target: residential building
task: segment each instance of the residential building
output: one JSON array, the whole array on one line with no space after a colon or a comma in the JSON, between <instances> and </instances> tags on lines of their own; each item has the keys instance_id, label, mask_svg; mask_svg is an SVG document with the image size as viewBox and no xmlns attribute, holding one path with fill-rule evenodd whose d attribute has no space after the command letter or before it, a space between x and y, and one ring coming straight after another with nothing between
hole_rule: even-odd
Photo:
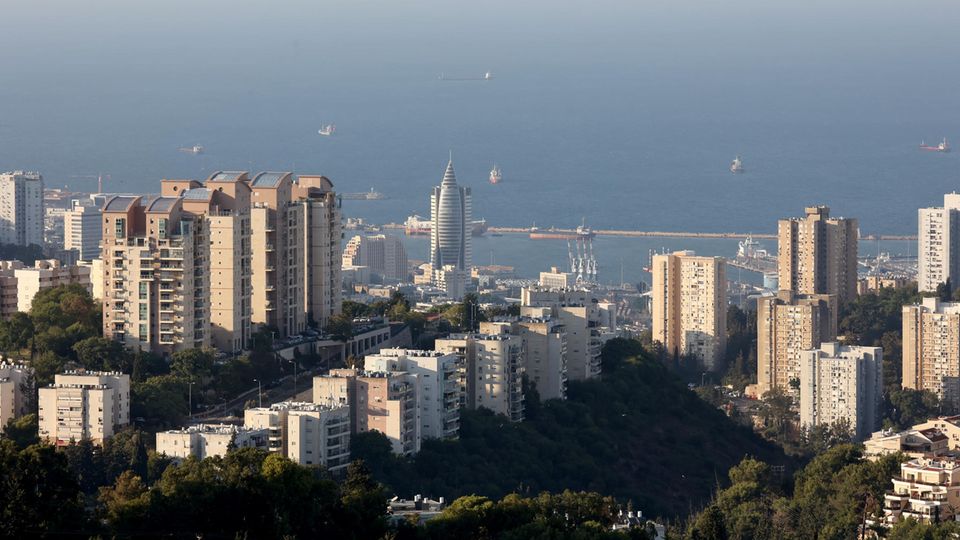
<instances>
[{"instance_id":1,"label":"residential building","mask_svg":"<svg viewBox=\"0 0 960 540\"><path fill-rule=\"evenodd\" d=\"M0 429L13 419L28 413L28 402L33 390L33 369L25 365L9 363L3 359L0 363Z\"/></svg>"},{"instance_id":2,"label":"residential building","mask_svg":"<svg viewBox=\"0 0 960 540\"><path fill-rule=\"evenodd\" d=\"M918 210L918 291L923 292L934 292L940 284L950 279L955 282L960 275L960 194L951 193L944 195L944 203L942 207L922 208Z\"/></svg>"},{"instance_id":3,"label":"residential building","mask_svg":"<svg viewBox=\"0 0 960 540\"><path fill-rule=\"evenodd\" d=\"M210 347L209 317L210 247L205 217L184 211L182 197L155 197L144 206L141 197L115 196L108 200L103 210L104 230L102 250L104 307L103 324L104 336L121 342L129 348L166 355L180 350Z\"/></svg>"},{"instance_id":4,"label":"residential building","mask_svg":"<svg viewBox=\"0 0 960 540\"><path fill-rule=\"evenodd\" d=\"M913 430L936 430L944 435L950 450L960 450L960 415L954 415L952 416L945 416L931 419L926 422L913 426Z\"/></svg>"},{"instance_id":5,"label":"residential building","mask_svg":"<svg viewBox=\"0 0 960 540\"><path fill-rule=\"evenodd\" d=\"M64 285L80 285L89 292L92 292L91 274L90 268L76 265L62 265L58 260L37 260L33 267L21 266L12 270L16 281L17 301L17 311L24 312L30 311L34 297L42 290ZM15 264L20 261L10 261Z\"/></svg>"},{"instance_id":6,"label":"residential building","mask_svg":"<svg viewBox=\"0 0 960 540\"><path fill-rule=\"evenodd\" d=\"M78 261L77 266L88 268L90 279L92 299L102 302L103 298L104 276L103 260L99 257L86 261Z\"/></svg>"},{"instance_id":7,"label":"residential building","mask_svg":"<svg viewBox=\"0 0 960 540\"><path fill-rule=\"evenodd\" d=\"M882 349L878 347L842 346L836 342L825 342L816 349L804 352L801 360L799 393L800 417L801 426L810 427L821 425L832 426L839 422L847 422L855 439L862 440L870 436L879 424L883 384Z\"/></svg>"},{"instance_id":8,"label":"residential building","mask_svg":"<svg viewBox=\"0 0 960 540\"><path fill-rule=\"evenodd\" d=\"M461 385L465 393L464 405L472 410L482 407L503 415L515 423L524 419L524 395L522 386L523 366L523 343L521 337L503 333L496 334L452 334L446 338L435 340L435 350L444 353L458 354L462 366L461 375L464 380Z\"/></svg>"},{"instance_id":9,"label":"residential building","mask_svg":"<svg viewBox=\"0 0 960 540\"><path fill-rule=\"evenodd\" d=\"M540 286L549 289L570 289L576 285L576 275L572 273L560 271L557 267L551 267L550 272L540 272L538 282Z\"/></svg>"},{"instance_id":10,"label":"residential building","mask_svg":"<svg viewBox=\"0 0 960 540\"><path fill-rule=\"evenodd\" d=\"M805 208L806 218L781 219L778 224L778 281L780 289L806 295L819 294L836 294L840 306L853 300L857 293L857 276L858 223L857 219L831 218L829 206L817 206Z\"/></svg>"},{"instance_id":11,"label":"residential building","mask_svg":"<svg viewBox=\"0 0 960 540\"><path fill-rule=\"evenodd\" d=\"M212 457L224 457L230 450L248 448L267 449L267 430L224 424L200 424L182 428L160 432L156 434L156 452L170 457L184 459L192 456L201 459Z\"/></svg>"},{"instance_id":12,"label":"residential building","mask_svg":"<svg viewBox=\"0 0 960 540\"><path fill-rule=\"evenodd\" d=\"M364 366L366 370L391 373L407 373L415 376L420 412L419 416L420 426L419 430L422 438L455 439L459 437L459 411L460 401L457 363L459 359L456 354L419 350L394 348L381 350L378 354L366 356L364 360Z\"/></svg>"},{"instance_id":13,"label":"residential building","mask_svg":"<svg viewBox=\"0 0 960 540\"><path fill-rule=\"evenodd\" d=\"M882 289L889 288L893 289L906 287L912 282L909 278L900 276L885 276L871 275L859 279L858 284L858 294L861 295L875 293L879 293Z\"/></svg>"},{"instance_id":14,"label":"residential building","mask_svg":"<svg viewBox=\"0 0 960 540\"><path fill-rule=\"evenodd\" d=\"M696 358L707 371L720 366L726 346L727 286L725 261L719 257L697 257L693 251L679 251L671 254L654 255L652 263L653 284L652 291L652 324L653 340L662 344L667 355L683 355Z\"/></svg>"},{"instance_id":15,"label":"residential building","mask_svg":"<svg viewBox=\"0 0 960 540\"><path fill-rule=\"evenodd\" d=\"M302 270L305 281L303 305L306 311L306 322L324 328L331 317L340 314L342 302L342 231L340 202L334 191L333 183L327 177L314 175L300 175L293 187L294 203L301 208L304 222L302 231L303 257Z\"/></svg>"},{"instance_id":16,"label":"residential building","mask_svg":"<svg viewBox=\"0 0 960 540\"><path fill-rule=\"evenodd\" d=\"M537 319L549 318L557 321L565 327L567 377L571 380L584 380L600 376L601 370L601 350L605 339L614 335L616 329L603 326L607 323L614 322L601 306L605 303L600 302L592 291L584 289L573 289L563 290L534 286L521 289L521 316Z\"/></svg>"},{"instance_id":17,"label":"residential building","mask_svg":"<svg viewBox=\"0 0 960 540\"><path fill-rule=\"evenodd\" d=\"M472 253L471 248L472 232L471 228L472 216L472 196L470 188L457 185L452 160L447 165L441 184L433 189L430 202L431 214L430 262L433 270L442 270L446 266L452 266L453 270L458 270L469 276L472 266Z\"/></svg>"},{"instance_id":18,"label":"residential building","mask_svg":"<svg viewBox=\"0 0 960 540\"><path fill-rule=\"evenodd\" d=\"M873 433L870 439L864 441L864 457L873 461L887 455L902 453L912 458L927 456L944 455L950 450L947 436L937 429L922 429L914 428L908 430L897 432L886 430Z\"/></svg>"},{"instance_id":19,"label":"residential building","mask_svg":"<svg viewBox=\"0 0 960 540\"><path fill-rule=\"evenodd\" d=\"M799 380L801 362L804 351L815 349L823 342L833 341L836 337L836 297L832 295L798 295L788 291L780 291L777 296L762 297L757 300L757 370L758 376L757 395L761 397L768 392L776 388L792 394L796 394L796 384Z\"/></svg>"},{"instance_id":20,"label":"residential building","mask_svg":"<svg viewBox=\"0 0 960 540\"><path fill-rule=\"evenodd\" d=\"M130 379L128 375L117 372L97 372L70 371L55 376L55 383L39 390L39 435L41 439L60 446L87 439L98 445L122 428L130 423Z\"/></svg>"},{"instance_id":21,"label":"residential building","mask_svg":"<svg viewBox=\"0 0 960 540\"><path fill-rule=\"evenodd\" d=\"M101 223L102 213L102 205L105 201L104 197L94 198L71 201L71 208L64 212L64 249L76 251L79 260L87 261L100 257L100 244L103 232Z\"/></svg>"},{"instance_id":22,"label":"residential building","mask_svg":"<svg viewBox=\"0 0 960 540\"><path fill-rule=\"evenodd\" d=\"M900 465L900 474L892 478L893 490L884 495L884 522L888 525L892 525L904 519L912 518L922 523L933 523L953 521L957 518L957 511L960 507L960 462L950 457L936 457L932 456L913 459Z\"/></svg>"},{"instance_id":23,"label":"residential building","mask_svg":"<svg viewBox=\"0 0 960 540\"><path fill-rule=\"evenodd\" d=\"M445 297L452 300L461 300L465 294L469 276L467 272L453 265L444 265L442 268L432 270L433 284L444 292Z\"/></svg>"},{"instance_id":24,"label":"residential building","mask_svg":"<svg viewBox=\"0 0 960 540\"><path fill-rule=\"evenodd\" d=\"M406 372L397 373L366 371L351 369L333 369L327 375L314 377L313 398L315 403L331 406L347 404L351 412L351 428L353 433L361 433L374 430L381 432L390 440L393 452L397 454L410 455L419 452L421 441L419 414L420 410L416 377Z\"/></svg>"},{"instance_id":25,"label":"residential building","mask_svg":"<svg viewBox=\"0 0 960 540\"><path fill-rule=\"evenodd\" d=\"M568 376L568 349L566 325L560 319L529 317L520 317L516 325L523 344L523 368L529 380L533 384L542 400L553 399L565 399Z\"/></svg>"},{"instance_id":26,"label":"residential building","mask_svg":"<svg viewBox=\"0 0 960 540\"><path fill-rule=\"evenodd\" d=\"M354 235L343 250L342 260L344 268L351 268L360 266L367 267L372 279L387 282L407 281L409 274L408 261L403 242L397 237L390 235L379 234L370 236Z\"/></svg>"},{"instance_id":27,"label":"residential building","mask_svg":"<svg viewBox=\"0 0 960 540\"><path fill-rule=\"evenodd\" d=\"M44 246L44 203L43 196L44 184L43 177L37 172L14 171L0 174L0 244L33 245Z\"/></svg>"},{"instance_id":28,"label":"residential building","mask_svg":"<svg viewBox=\"0 0 960 540\"><path fill-rule=\"evenodd\" d=\"M244 425L249 428L263 429L266 433L268 450L285 456L296 463L307 466L321 466L335 473L345 470L350 461L350 422L351 416L349 406L344 404L320 404L300 402L280 402L267 407L247 409L244 414Z\"/></svg>"},{"instance_id":29,"label":"residential building","mask_svg":"<svg viewBox=\"0 0 960 540\"><path fill-rule=\"evenodd\" d=\"M951 404L953 408L960 406L960 303L942 302L936 297L923 298L922 303L902 307L902 387L931 391Z\"/></svg>"},{"instance_id":30,"label":"residential building","mask_svg":"<svg viewBox=\"0 0 960 540\"><path fill-rule=\"evenodd\" d=\"M183 212L203 222L209 244L209 286L206 292L209 301L210 343L219 350L228 353L237 353L250 347L252 306L251 194L250 181L246 172L217 171L203 183L192 180L162 180L161 187L163 196L180 198Z\"/></svg>"}]
</instances>

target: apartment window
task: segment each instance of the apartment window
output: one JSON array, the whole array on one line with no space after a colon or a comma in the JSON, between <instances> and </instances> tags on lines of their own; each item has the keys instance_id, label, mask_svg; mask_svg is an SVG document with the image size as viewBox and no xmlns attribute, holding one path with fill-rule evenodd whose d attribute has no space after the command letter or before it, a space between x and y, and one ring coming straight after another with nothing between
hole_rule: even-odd
<instances>
[{"instance_id":1,"label":"apartment window","mask_svg":"<svg viewBox=\"0 0 960 540\"><path fill-rule=\"evenodd\" d=\"M165 218L160 218L158 221L158 237L162 239L166 239L167 219Z\"/></svg>"},{"instance_id":2,"label":"apartment window","mask_svg":"<svg viewBox=\"0 0 960 540\"><path fill-rule=\"evenodd\" d=\"M148 334L147 329L147 325L145 324L140 324L139 327L139 336L141 340L146 340L148 336L146 335Z\"/></svg>"},{"instance_id":3,"label":"apartment window","mask_svg":"<svg viewBox=\"0 0 960 540\"><path fill-rule=\"evenodd\" d=\"M142 300L147 300L148 296L148 284L146 283L140 283L139 286L139 299Z\"/></svg>"},{"instance_id":4,"label":"apartment window","mask_svg":"<svg viewBox=\"0 0 960 540\"><path fill-rule=\"evenodd\" d=\"M125 235L125 226L126 222L125 218L117 218L115 222L115 234L117 238L123 238Z\"/></svg>"}]
</instances>

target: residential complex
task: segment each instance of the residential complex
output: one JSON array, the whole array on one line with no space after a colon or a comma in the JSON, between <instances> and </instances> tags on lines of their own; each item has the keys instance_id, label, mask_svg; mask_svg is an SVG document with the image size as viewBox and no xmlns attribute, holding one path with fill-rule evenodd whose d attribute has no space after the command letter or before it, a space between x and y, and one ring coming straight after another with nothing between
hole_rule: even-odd
<instances>
[{"instance_id":1,"label":"residential complex","mask_svg":"<svg viewBox=\"0 0 960 540\"><path fill-rule=\"evenodd\" d=\"M430 261L432 270L443 270L448 273L458 273L469 277L472 266L472 253L471 249L472 233L471 227L472 201L471 189L457 185L452 160L447 165L441 184L433 189L430 200L431 214ZM446 283L451 282L448 276ZM453 268L444 269L448 266Z\"/></svg>"},{"instance_id":2,"label":"residential complex","mask_svg":"<svg viewBox=\"0 0 960 540\"><path fill-rule=\"evenodd\" d=\"M298 402L280 402L267 407L248 409L244 413L244 425L251 429L261 429L265 431L267 440L265 447L271 452L280 453L298 464L310 466L321 466L333 472L345 470L350 460L350 410L347 405L337 404L321 404Z\"/></svg>"},{"instance_id":3,"label":"residential complex","mask_svg":"<svg viewBox=\"0 0 960 540\"><path fill-rule=\"evenodd\" d=\"M267 443L267 429L257 429L225 424L200 424L183 428L160 432L156 434L156 452L170 457L184 459L192 456L201 459L209 457L224 457L231 449L254 448L266 449Z\"/></svg>"},{"instance_id":4,"label":"residential complex","mask_svg":"<svg viewBox=\"0 0 960 540\"><path fill-rule=\"evenodd\" d=\"M33 266L27 266L16 260L11 261L0 261L0 318L7 319L17 312L29 312L36 294L45 289L63 285L79 284L89 292L92 291L91 268L84 266L62 265L58 260L37 260Z\"/></svg>"},{"instance_id":5,"label":"residential complex","mask_svg":"<svg viewBox=\"0 0 960 540\"><path fill-rule=\"evenodd\" d=\"M864 457L871 460L875 460L883 456L901 452L912 458L917 458L929 455L942 455L949 451L948 439L939 429L920 429L918 425L912 429L899 432L895 432L891 430L886 430L873 433L870 439L864 441Z\"/></svg>"},{"instance_id":6,"label":"residential complex","mask_svg":"<svg viewBox=\"0 0 960 540\"><path fill-rule=\"evenodd\" d=\"M950 450L960 450L960 416L954 415L952 416L945 416L931 419L924 423L913 426L914 430L936 430L943 434Z\"/></svg>"},{"instance_id":7,"label":"residential complex","mask_svg":"<svg viewBox=\"0 0 960 540\"><path fill-rule=\"evenodd\" d=\"M599 302L594 292L584 289L551 289L539 286L532 286L521 289L521 316L536 319L544 319L549 318L562 324L565 330L567 377L571 380L584 380L598 377L601 372L601 351L604 341L615 334L616 329L606 325L616 322L616 316L609 313L610 304Z\"/></svg>"},{"instance_id":8,"label":"residential complex","mask_svg":"<svg viewBox=\"0 0 960 540\"><path fill-rule=\"evenodd\" d=\"M27 405L33 391L33 372L31 368L25 365L9 363L5 361L0 361L0 430L12 419L28 413Z\"/></svg>"},{"instance_id":9,"label":"residential complex","mask_svg":"<svg viewBox=\"0 0 960 540\"><path fill-rule=\"evenodd\" d=\"M858 223L857 219L831 218L829 206L818 206L805 208L806 218L781 219L778 224L778 281L780 290L789 290L799 294L835 294L841 305L854 299L857 293L857 281Z\"/></svg>"},{"instance_id":10,"label":"residential complex","mask_svg":"<svg viewBox=\"0 0 960 540\"><path fill-rule=\"evenodd\" d=\"M931 391L941 398L951 403L954 408L960 406L960 303L941 302L937 297L923 298L922 303L902 307L902 387Z\"/></svg>"},{"instance_id":11,"label":"residential complex","mask_svg":"<svg viewBox=\"0 0 960 540\"><path fill-rule=\"evenodd\" d=\"M0 244L31 245L44 246L44 204L43 199L44 181L42 176L35 172L14 171L0 174Z\"/></svg>"},{"instance_id":12,"label":"residential complex","mask_svg":"<svg viewBox=\"0 0 960 540\"><path fill-rule=\"evenodd\" d=\"M762 297L757 300L757 370L758 376L757 395L761 396L777 387L789 393L795 393L795 383L799 381L801 361L805 351L816 349L823 342L834 341L837 331L836 314L836 297L832 295L799 295L786 291L780 291L777 296Z\"/></svg>"},{"instance_id":13,"label":"residential complex","mask_svg":"<svg viewBox=\"0 0 960 540\"><path fill-rule=\"evenodd\" d=\"M856 441L866 439L878 427L883 388L882 349L878 347L843 346L835 342L825 342L816 349L803 352L800 365L799 390L800 420L801 426L810 427L821 425L831 426L839 422L847 422Z\"/></svg>"},{"instance_id":14,"label":"residential complex","mask_svg":"<svg viewBox=\"0 0 960 540\"><path fill-rule=\"evenodd\" d=\"M454 354L460 357L461 367L462 387L465 393L463 402L467 408L474 409L482 407L503 415L515 423L524 419L524 397L522 385L523 365L523 343L521 337L503 333L496 334L452 334L445 338L436 340L435 349L440 352Z\"/></svg>"},{"instance_id":15,"label":"residential complex","mask_svg":"<svg viewBox=\"0 0 960 540\"><path fill-rule=\"evenodd\" d=\"M293 196L303 215L303 228L300 232L303 249L302 277L305 281L303 293L307 324L322 328L326 326L330 318L340 313L342 304L342 232L340 203L335 193L333 184L327 177L316 175L300 175L294 185ZM300 279L295 273L291 278Z\"/></svg>"},{"instance_id":16,"label":"residential complex","mask_svg":"<svg viewBox=\"0 0 960 540\"><path fill-rule=\"evenodd\" d=\"M942 207L922 208L918 210L918 291L923 292L935 292L938 285L950 279L955 283L960 275L960 194L951 193L944 195L944 203Z\"/></svg>"},{"instance_id":17,"label":"residential complex","mask_svg":"<svg viewBox=\"0 0 960 540\"><path fill-rule=\"evenodd\" d=\"M331 370L328 375L314 377L313 392L313 402L326 406L348 405L351 413L351 429L355 434L370 431L379 431L389 439L394 453L408 455L417 453L421 445L419 400L416 377L406 372L384 372L364 371L349 368Z\"/></svg>"},{"instance_id":18,"label":"residential complex","mask_svg":"<svg viewBox=\"0 0 960 540\"><path fill-rule=\"evenodd\" d=\"M103 208L104 228L102 253L103 265L103 331L105 336L122 342L130 349L165 354L192 348L204 348L210 345L209 293L210 275L210 246L205 216L184 212L182 197L157 197L144 204L141 197L113 196Z\"/></svg>"},{"instance_id":19,"label":"residential complex","mask_svg":"<svg viewBox=\"0 0 960 540\"><path fill-rule=\"evenodd\" d=\"M381 234L377 235L367 236L356 235L350 239L343 251L343 268L365 267L371 278L380 281L391 282L407 280L409 273L406 251L401 240L395 236Z\"/></svg>"},{"instance_id":20,"label":"residential complex","mask_svg":"<svg viewBox=\"0 0 960 540\"><path fill-rule=\"evenodd\" d=\"M900 474L892 479L893 489L884 495L884 524L892 525L904 519L912 518L923 523L934 523L954 521L960 508L960 461L950 457L931 456L913 459L900 465Z\"/></svg>"},{"instance_id":21,"label":"residential complex","mask_svg":"<svg viewBox=\"0 0 960 540\"><path fill-rule=\"evenodd\" d=\"M693 251L679 251L671 254L654 255L652 263L652 322L653 340L662 344L667 355L684 355L697 358L705 369L709 370L719 366L725 351L726 341L727 286L725 261L719 257L697 257Z\"/></svg>"},{"instance_id":22,"label":"residential complex","mask_svg":"<svg viewBox=\"0 0 960 540\"><path fill-rule=\"evenodd\" d=\"M130 379L128 375L116 372L90 372L76 371L56 375L54 384L39 390L39 435L41 439L59 446L86 439L100 445L120 429L130 423Z\"/></svg>"},{"instance_id":23,"label":"residential complex","mask_svg":"<svg viewBox=\"0 0 960 540\"><path fill-rule=\"evenodd\" d=\"M553 399L565 399L568 376L568 350L566 325L560 320L551 318L522 317L516 322L514 333L519 334L522 340L524 353L523 358L523 367L529 381L533 384L542 400Z\"/></svg>"},{"instance_id":24,"label":"residential complex","mask_svg":"<svg viewBox=\"0 0 960 540\"><path fill-rule=\"evenodd\" d=\"M88 199L76 200L71 201L71 208L64 212L64 249L76 251L78 260L89 261L100 257L101 252L100 247L103 232L101 223L102 215L102 207L105 202L105 197L97 195Z\"/></svg>"}]
</instances>

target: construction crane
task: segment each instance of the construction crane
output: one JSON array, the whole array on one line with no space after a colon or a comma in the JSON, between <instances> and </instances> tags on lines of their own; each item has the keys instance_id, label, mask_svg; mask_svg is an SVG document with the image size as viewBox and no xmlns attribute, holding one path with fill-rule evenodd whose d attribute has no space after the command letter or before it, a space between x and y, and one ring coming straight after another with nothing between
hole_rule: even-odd
<instances>
[{"instance_id":1,"label":"construction crane","mask_svg":"<svg viewBox=\"0 0 960 540\"><path fill-rule=\"evenodd\" d=\"M108 174L98 173L98 175L73 175L69 178L97 179L97 193L103 193L103 179L105 176L108 180L112 177Z\"/></svg>"}]
</instances>

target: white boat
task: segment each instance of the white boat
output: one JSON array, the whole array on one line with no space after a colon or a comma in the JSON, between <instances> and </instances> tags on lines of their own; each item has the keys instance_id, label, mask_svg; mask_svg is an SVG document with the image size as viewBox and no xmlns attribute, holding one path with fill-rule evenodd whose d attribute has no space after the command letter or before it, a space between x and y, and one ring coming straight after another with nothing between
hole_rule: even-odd
<instances>
[{"instance_id":1,"label":"white boat","mask_svg":"<svg viewBox=\"0 0 960 540\"><path fill-rule=\"evenodd\" d=\"M489 181L492 184L498 184L502 179L502 172L500 168L495 164L490 172Z\"/></svg>"},{"instance_id":2,"label":"white boat","mask_svg":"<svg viewBox=\"0 0 960 540\"><path fill-rule=\"evenodd\" d=\"M181 152L193 154L195 155L204 153L205 148L201 145L194 145L190 147L182 147L179 149Z\"/></svg>"},{"instance_id":3,"label":"white boat","mask_svg":"<svg viewBox=\"0 0 960 540\"><path fill-rule=\"evenodd\" d=\"M763 248L761 243L753 239L752 235L748 235L746 239L739 242L738 258L764 258L768 256L768 252Z\"/></svg>"},{"instance_id":4,"label":"white boat","mask_svg":"<svg viewBox=\"0 0 960 540\"><path fill-rule=\"evenodd\" d=\"M738 154L732 162L730 166L730 172L735 174L744 173L744 168L740 157Z\"/></svg>"},{"instance_id":5,"label":"white boat","mask_svg":"<svg viewBox=\"0 0 960 540\"><path fill-rule=\"evenodd\" d=\"M331 136L336 132L336 128L335 124L328 124L326 125L322 125L318 132L320 135L327 136Z\"/></svg>"}]
</instances>

